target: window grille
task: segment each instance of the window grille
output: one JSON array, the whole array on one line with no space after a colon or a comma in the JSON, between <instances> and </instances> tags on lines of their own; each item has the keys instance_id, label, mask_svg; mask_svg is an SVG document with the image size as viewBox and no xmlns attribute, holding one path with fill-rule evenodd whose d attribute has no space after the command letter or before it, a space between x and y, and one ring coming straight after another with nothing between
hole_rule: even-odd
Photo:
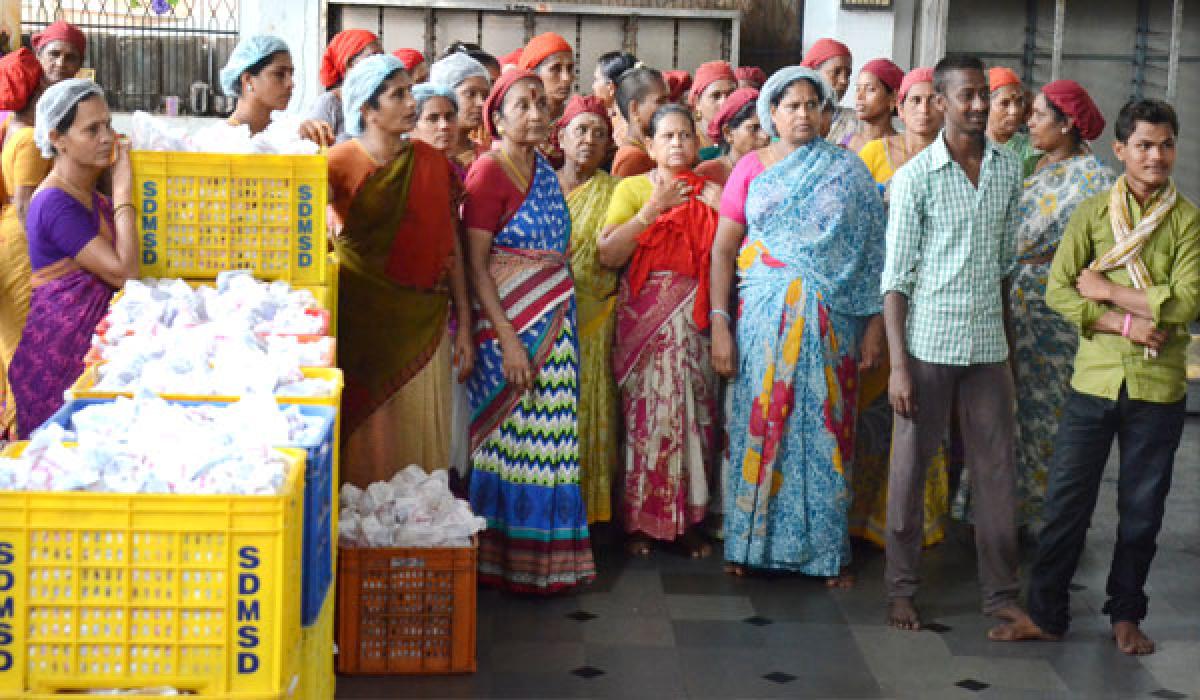
<instances>
[{"instance_id":1,"label":"window grille","mask_svg":"<svg viewBox=\"0 0 1200 700\"><path fill-rule=\"evenodd\" d=\"M104 87L111 107L121 111L143 110L161 111L167 96L180 97L181 113L188 113L192 85L198 82L208 84L211 95L220 95L218 74L238 40L239 0L22 0L22 30L27 37L59 19L72 23L85 33L88 43L84 66L95 71L95 80ZM214 100L209 97L208 113L214 113Z\"/></svg>"}]
</instances>

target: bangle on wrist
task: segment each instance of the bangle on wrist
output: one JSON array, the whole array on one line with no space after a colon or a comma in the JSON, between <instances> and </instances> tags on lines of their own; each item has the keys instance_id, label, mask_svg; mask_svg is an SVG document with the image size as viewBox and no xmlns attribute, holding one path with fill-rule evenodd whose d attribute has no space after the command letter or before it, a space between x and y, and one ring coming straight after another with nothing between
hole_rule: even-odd
<instances>
[{"instance_id":1,"label":"bangle on wrist","mask_svg":"<svg viewBox=\"0 0 1200 700\"><path fill-rule=\"evenodd\" d=\"M1124 319L1123 326L1121 336L1128 339L1131 328L1132 320L1132 314L1126 313Z\"/></svg>"},{"instance_id":2,"label":"bangle on wrist","mask_svg":"<svg viewBox=\"0 0 1200 700\"><path fill-rule=\"evenodd\" d=\"M130 202L125 202L116 206L113 211L114 216L118 213L124 209L128 208L130 211L134 211L134 205Z\"/></svg>"},{"instance_id":3,"label":"bangle on wrist","mask_svg":"<svg viewBox=\"0 0 1200 700\"><path fill-rule=\"evenodd\" d=\"M729 312L722 309L712 309L709 313L709 318L711 319L715 316L720 316L725 318L728 322L732 324L733 320L732 316Z\"/></svg>"}]
</instances>

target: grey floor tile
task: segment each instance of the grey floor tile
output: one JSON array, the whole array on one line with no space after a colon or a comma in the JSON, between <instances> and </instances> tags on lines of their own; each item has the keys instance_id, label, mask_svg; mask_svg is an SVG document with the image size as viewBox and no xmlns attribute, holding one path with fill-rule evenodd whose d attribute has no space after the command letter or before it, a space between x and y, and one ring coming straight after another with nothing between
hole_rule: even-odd
<instances>
[{"instance_id":1,"label":"grey floor tile","mask_svg":"<svg viewBox=\"0 0 1200 700\"><path fill-rule=\"evenodd\" d=\"M837 599L839 595L827 591L823 584L786 585L782 580L776 584L785 584L777 591L756 591L749 596L756 614L778 621L824 624L847 624L847 616ZM878 609L878 600L873 606Z\"/></svg>"},{"instance_id":2,"label":"grey floor tile","mask_svg":"<svg viewBox=\"0 0 1200 700\"><path fill-rule=\"evenodd\" d=\"M675 648L674 628L668 618L657 616L635 616L631 617L606 615L590 621L583 623L583 640L589 644L611 644L628 645L632 647L656 647Z\"/></svg>"},{"instance_id":3,"label":"grey floor tile","mask_svg":"<svg viewBox=\"0 0 1200 700\"><path fill-rule=\"evenodd\" d=\"M595 528L596 559L601 572L596 584L570 594L541 599L480 590L478 602L479 673L463 677L339 677L337 697L358 699L491 697L514 698L807 698L889 698L923 700L1075 700L1151 698L1154 691L1167 690L1200 699L1200 481L1200 418L1189 418L1168 505L1168 515L1148 587L1151 603L1146 629L1160 644L1157 654L1137 659L1121 655L1112 644L1107 617L1100 613L1115 531L1115 484L1111 464L1075 582L1085 588L1074 592L1072 630L1062 643L997 644L985 639L992 622L981 615L970 529L952 525L946 542L923 553L920 601L926 620L947 625L943 632L904 633L885 627L884 615L883 554L876 548L856 543L853 557L859 584L849 591L827 591L820 579L757 573L741 580L724 574L720 555L697 562L662 550L646 561L627 558L618 528ZM975 693L954 684L967 677L989 684ZM605 671L589 680L570 674L582 666ZM580 610L596 616L581 622L567 616ZM1027 547L1022 553L1026 579L1032 553ZM778 672L781 684L763 677Z\"/></svg>"},{"instance_id":4,"label":"grey floor tile","mask_svg":"<svg viewBox=\"0 0 1200 700\"><path fill-rule=\"evenodd\" d=\"M1069 690L1105 698L1142 696L1164 686L1138 659L1125 656L1117 651L1110 641L1100 642L1067 644L1048 660Z\"/></svg>"},{"instance_id":5,"label":"grey floor tile","mask_svg":"<svg viewBox=\"0 0 1200 700\"><path fill-rule=\"evenodd\" d=\"M680 650L689 649L711 650L718 649L727 649L744 650L765 647L765 634L761 628L739 622L693 621L672 621L676 642Z\"/></svg>"},{"instance_id":6,"label":"grey floor tile","mask_svg":"<svg viewBox=\"0 0 1200 700\"><path fill-rule=\"evenodd\" d=\"M486 672L467 675L437 676L338 676L337 681L337 697L355 700L382 700L394 698L471 698L490 697L492 690L492 678Z\"/></svg>"},{"instance_id":7,"label":"grey floor tile","mask_svg":"<svg viewBox=\"0 0 1200 700\"><path fill-rule=\"evenodd\" d=\"M487 650L488 668L494 672L504 672L515 669L529 669L535 660L537 671L547 673L566 672L584 665L586 661L585 646L582 642L530 642L509 641L493 645Z\"/></svg>"},{"instance_id":8,"label":"grey floor tile","mask_svg":"<svg viewBox=\"0 0 1200 700\"><path fill-rule=\"evenodd\" d=\"M666 599L667 609L672 620L695 620L740 621L755 615L756 611L749 598L741 596L721 595L677 595L667 594Z\"/></svg>"}]
</instances>

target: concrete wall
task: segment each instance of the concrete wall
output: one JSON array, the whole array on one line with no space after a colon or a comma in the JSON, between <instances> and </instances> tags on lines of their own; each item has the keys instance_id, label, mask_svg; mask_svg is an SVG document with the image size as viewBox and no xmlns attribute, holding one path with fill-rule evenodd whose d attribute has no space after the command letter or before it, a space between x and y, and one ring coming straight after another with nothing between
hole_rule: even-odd
<instances>
[{"instance_id":1,"label":"concrete wall","mask_svg":"<svg viewBox=\"0 0 1200 700\"><path fill-rule=\"evenodd\" d=\"M849 46L854 57L855 77L859 66L875 58L893 58L895 37L895 14L891 11L879 11L843 10L838 0L810 0L804 4L803 32L803 47L805 51L820 38L827 37L835 38ZM854 93L852 76L852 84L843 102L847 106L853 105ZM901 64L902 68L908 69L907 65Z\"/></svg>"},{"instance_id":2,"label":"concrete wall","mask_svg":"<svg viewBox=\"0 0 1200 700\"><path fill-rule=\"evenodd\" d=\"M255 34L273 34L285 40L289 45L295 65L296 84L289 110L293 112L302 111L314 102L321 93L322 89L317 79L324 42L323 0L240 0L240 31L243 36Z\"/></svg>"}]
</instances>

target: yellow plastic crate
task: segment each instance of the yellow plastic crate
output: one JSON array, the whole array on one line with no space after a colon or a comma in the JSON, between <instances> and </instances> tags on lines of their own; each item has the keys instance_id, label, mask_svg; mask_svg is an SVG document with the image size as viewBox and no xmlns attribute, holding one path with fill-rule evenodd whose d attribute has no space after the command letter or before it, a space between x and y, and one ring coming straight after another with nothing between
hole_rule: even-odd
<instances>
[{"instance_id":1,"label":"yellow plastic crate","mask_svg":"<svg viewBox=\"0 0 1200 700\"><path fill-rule=\"evenodd\" d=\"M334 625L336 606L336 596L332 585L315 624L302 629L302 642L299 697L309 700L332 700L335 694L334 655L335 648L334 635Z\"/></svg>"},{"instance_id":2,"label":"yellow plastic crate","mask_svg":"<svg viewBox=\"0 0 1200 700\"><path fill-rule=\"evenodd\" d=\"M334 383L334 394L319 397L303 396L278 396L278 402L306 405L321 405L339 407L344 383L342 370L335 368L302 368L302 373L306 378L327 380ZM114 399L120 397L133 397L133 391L101 391L93 389L98 381L98 366L87 367L87 369L65 393L66 399ZM212 402L230 402L239 400L239 396L224 396L181 394L161 394L162 398L173 401Z\"/></svg>"},{"instance_id":3,"label":"yellow plastic crate","mask_svg":"<svg viewBox=\"0 0 1200 700\"><path fill-rule=\"evenodd\" d=\"M0 492L0 630L0 698L35 698L88 689L174 687L207 698L285 698L296 691L299 671L294 651L300 648L300 577L294 574L301 565L304 451L281 449L290 464L282 494L271 496L201 496L87 493ZM27 444L18 442L4 452L17 457Z\"/></svg>"},{"instance_id":4,"label":"yellow plastic crate","mask_svg":"<svg viewBox=\"0 0 1200 700\"><path fill-rule=\"evenodd\" d=\"M261 279L283 279L295 284L328 285L326 243L327 162L324 156L249 155L137 151L132 154L135 205L138 217L141 275L152 277L214 278L221 270L248 269Z\"/></svg>"}]
</instances>

